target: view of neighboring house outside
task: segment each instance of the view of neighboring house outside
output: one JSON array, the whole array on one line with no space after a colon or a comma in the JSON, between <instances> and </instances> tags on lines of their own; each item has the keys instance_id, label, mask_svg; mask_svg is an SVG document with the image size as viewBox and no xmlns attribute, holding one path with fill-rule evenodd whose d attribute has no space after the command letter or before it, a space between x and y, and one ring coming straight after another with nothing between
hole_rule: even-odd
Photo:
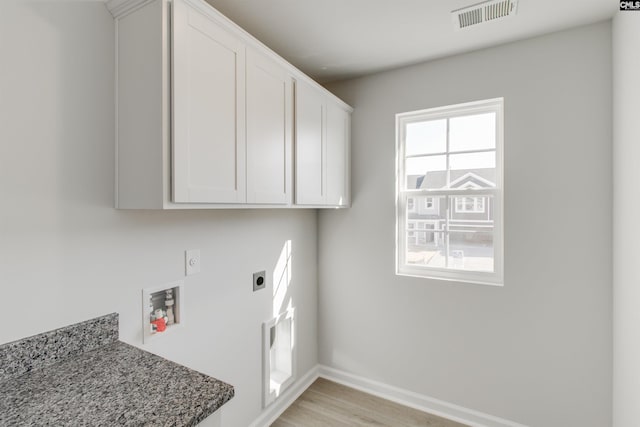
<instances>
[{"instance_id":1,"label":"view of neighboring house outside","mask_svg":"<svg viewBox=\"0 0 640 427\"><path fill-rule=\"evenodd\" d=\"M489 196L473 196L449 197L448 205L445 197L436 197L416 196L407 199L407 244L414 249L422 247L439 247L442 243L443 233L446 227L447 207L449 211L449 228L451 232L460 231L451 234L450 243L490 243L493 229L493 199ZM450 171L451 184L449 188L483 188L495 186L495 168ZM438 171L420 175L407 176L407 189L442 188L446 186L446 171Z\"/></svg>"}]
</instances>

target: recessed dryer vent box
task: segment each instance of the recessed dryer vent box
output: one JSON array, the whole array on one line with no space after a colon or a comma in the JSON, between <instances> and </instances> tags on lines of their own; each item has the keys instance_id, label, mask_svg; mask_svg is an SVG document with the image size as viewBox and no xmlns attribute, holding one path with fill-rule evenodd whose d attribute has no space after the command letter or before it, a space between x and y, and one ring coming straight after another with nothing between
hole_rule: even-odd
<instances>
[{"instance_id":1,"label":"recessed dryer vent box","mask_svg":"<svg viewBox=\"0 0 640 427\"><path fill-rule=\"evenodd\" d=\"M183 282L179 281L155 287L143 289L142 301L143 323L143 342L147 343L159 336L162 336L177 329L184 324L184 313L183 309L184 293Z\"/></svg>"},{"instance_id":2,"label":"recessed dryer vent box","mask_svg":"<svg viewBox=\"0 0 640 427\"><path fill-rule=\"evenodd\" d=\"M295 337L294 308L291 308L272 319L263 323L263 407L267 407L274 401L294 382L296 374L296 352Z\"/></svg>"}]
</instances>

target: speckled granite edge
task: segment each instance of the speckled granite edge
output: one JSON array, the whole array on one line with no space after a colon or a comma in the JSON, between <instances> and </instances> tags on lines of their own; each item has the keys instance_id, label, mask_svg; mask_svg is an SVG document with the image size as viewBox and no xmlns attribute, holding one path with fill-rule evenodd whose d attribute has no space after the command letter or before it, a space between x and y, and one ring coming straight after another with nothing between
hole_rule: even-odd
<instances>
[{"instance_id":1,"label":"speckled granite edge","mask_svg":"<svg viewBox=\"0 0 640 427\"><path fill-rule=\"evenodd\" d=\"M202 373L119 341L113 344L71 358L43 369L33 371L4 382L0 382L0 426L14 427L41 426L70 427L94 426L149 427L193 427L232 399L235 393L233 386Z\"/></svg>"},{"instance_id":2,"label":"speckled granite edge","mask_svg":"<svg viewBox=\"0 0 640 427\"><path fill-rule=\"evenodd\" d=\"M40 369L103 346L111 344L118 340L118 313L112 313L107 315L9 343L0 346L0 381L4 381L34 370Z\"/></svg>"}]
</instances>

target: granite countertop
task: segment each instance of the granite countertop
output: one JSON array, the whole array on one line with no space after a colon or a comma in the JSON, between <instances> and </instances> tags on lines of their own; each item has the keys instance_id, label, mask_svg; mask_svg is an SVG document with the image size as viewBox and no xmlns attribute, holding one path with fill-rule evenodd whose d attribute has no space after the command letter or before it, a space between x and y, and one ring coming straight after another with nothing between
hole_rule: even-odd
<instances>
[{"instance_id":1,"label":"granite countertop","mask_svg":"<svg viewBox=\"0 0 640 427\"><path fill-rule=\"evenodd\" d=\"M131 426L193 426L213 413L234 396L234 389L231 385L119 341L113 338L113 320L117 331L117 315L110 315L72 326L0 346L0 426L108 426L112 425Z\"/></svg>"}]
</instances>

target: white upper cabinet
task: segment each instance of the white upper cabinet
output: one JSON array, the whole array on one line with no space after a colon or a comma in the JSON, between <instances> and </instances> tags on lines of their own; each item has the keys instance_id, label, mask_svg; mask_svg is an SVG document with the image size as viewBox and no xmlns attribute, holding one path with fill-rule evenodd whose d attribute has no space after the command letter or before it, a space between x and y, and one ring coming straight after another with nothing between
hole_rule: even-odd
<instances>
[{"instance_id":1,"label":"white upper cabinet","mask_svg":"<svg viewBox=\"0 0 640 427\"><path fill-rule=\"evenodd\" d=\"M288 207L343 207L349 205L349 120L352 109L216 11L203 0L108 0L107 5L116 18L117 58L116 207L123 209L186 209Z\"/></svg>"},{"instance_id":2,"label":"white upper cabinet","mask_svg":"<svg viewBox=\"0 0 640 427\"><path fill-rule=\"evenodd\" d=\"M350 205L349 189L350 153L350 113L340 106L335 103L328 101L326 112L326 204L330 206L339 206L341 207Z\"/></svg>"},{"instance_id":3,"label":"white upper cabinet","mask_svg":"<svg viewBox=\"0 0 640 427\"><path fill-rule=\"evenodd\" d=\"M290 204L291 172L292 84L292 80L286 70L269 58L250 48L247 53L246 82L246 133L247 185L247 202L258 204Z\"/></svg>"},{"instance_id":4,"label":"white upper cabinet","mask_svg":"<svg viewBox=\"0 0 640 427\"><path fill-rule=\"evenodd\" d=\"M324 165L325 139L324 135L325 129L324 122L325 108L323 94L316 88L303 82L296 82L296 127L295 150L295 177L296 192L295 203L299 205L325 205L326 193L325 189L326 173Z\"/></svg>"},{"instance_id":5,"label":"white upper cabinet","mask_svg":"<svg viewBox=\"0 0 640 427\"><path fill-rule=\"evenodd\" d=\"M245 83L245 46L237 37L224 30L214 21L189 6L182 0L174 0L173 5L172 93L173 109L173 202L228 203L241 203L246 201L245 170Z\"/></svg>"},{"instance_id":6,"label":"white upper cabinet","mask_svg":"<svg viewBox=\"0 0 640 427\"><path fill-rule=\"evenodd\" d=\"M350 112L319 90L304 82L296 82L296 130L295 151L296 191L295 204L302 205L337 207L348 206L350 202L348 190L349 182Z\"/></svg>"}]
</instances>

